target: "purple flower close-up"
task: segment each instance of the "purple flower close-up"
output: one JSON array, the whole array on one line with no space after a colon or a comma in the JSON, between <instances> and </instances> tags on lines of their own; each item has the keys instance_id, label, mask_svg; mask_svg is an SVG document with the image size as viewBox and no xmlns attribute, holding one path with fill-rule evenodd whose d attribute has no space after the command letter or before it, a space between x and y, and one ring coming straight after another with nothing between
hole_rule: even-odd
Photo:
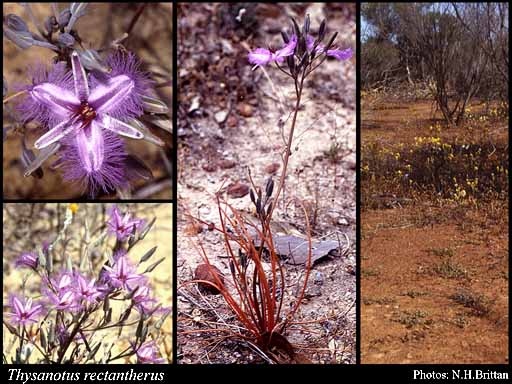
<instances>
[{"instance_id":1,"label":"purple flower close-up","mask_svg":"<svg viewBox=\"0 0 512 384\"><path fill-rule=\"evenodd\" d=\"M286 45L282 48L273 53L270 50L262 48L258 48L251 52L250 52L248 57L251 64L260 65L265 65L270 63L274 61L279 63L283 62L285 57L293 55L297 44L297 39L295 34Z\"/></svg>"},{"instance_id":2,"label":"purple flower close-up","mask_svg":"<svg viewBox=\"0 0 512 384\"><path fill-rule=\"evenodd\" d=\"M98 288L96 284L96 280L94 279L88 280L78 273L77 278L78 284L75 290L76 293L80 298L88 303L94 303L102 296L102 292Z\"/></svg>"},{"instance_id":3,"label":"purple flower close-up","mask_svg":"<svg viewBox=\"0 0 512 384\"><path fill-rule=\"evenodd\" d=\"M165 359L158 357L158 349L156 345L155 341L144 342L137 350L136 348L137 363L142 364L161 364L165 363Z\"/></svg>"},{"instance_id":4,"label":"purple flower close-up","mask_svg":"<svg viewBox=\"0 0 512 384\"><path fill-rule=\"evenodd\" d=\"M113 286L117 288L121 288L129 290L133 289L136 283L143 281L145 278L141 275L136 273L136 268L131 264L126 256L122 256L116 262L113 267L106 266L102 267L107 271L106 277L107 275L108 280Z\"/></svg>"},{"instance_id":5,"label":"purple flower close-up","mask_svg":"<svg viewBox=\"0 0 512 384\"><path fill-rule=\"evenodd\" d=\"M11 296L9 305L14 312L8 312L4 314L12 318L13 322L24 326L31 322L33 323L37 323L39 319L38 318L41 313L43 309L42 304L34 304L32 298L21 299L13 295Z\"/></svg>"},{"instance_id":6,"label":"purple flower close-up","mask_svg":"<svg viewBox=\"0 0 512 384\"><path fill-rule=\"evenodd\" d=\"M58 274L56 278L50 278L49 280L45 277L44 279L48 286L50 286L59 293L63 293L71 289L75 277L72 272L63 271Z\"/></svg>"},{"instance_id":7,"label":"purple flower close-up","mask_svg":"<svg viewBox=\"0 0 512 384\"><path fill-rule=\"evenodd\" d=\"M33 85L26 88L28 96L18 108L24 120L37 120L49 126L49 130L35 141L34 146L38 149L43 149L56 142L61 142L60 161L63 165L65 180L80 181L86 185L92 196L99 190L108 191L126 186L127 180L124 169L124 163L126 156L123 143L119 136L135 139L142 139L145 135L131 125L127 124L127 120L143 114L143 102L142 97L146 95L151 84L146 74L139 70L139 63L133 54L116 53L107 59L107 63L112 69L108 75L95 73L88 76L76 51L71 56L72 71L67 73L63 64L57 64L47 73L40 70L33 76Z\"/></svg>"},{"instance_id":8,"label":"purple flower close-up","mask_svg":"<svg viewBox=\"0 0 512 384\"><path fill-rule=\"evenodd\" d=\"M18 267L26 267L34 269L36 269L38 265L38 256L36 253L24 252L19 256L15 262L15 266Z\"/></svg>"},{"instance_id":9,"label":"purple flower close-up","mask_svg":"<svg viewBox=\"0 0 512 384\"><path fill-rule=\"evenodd\" d=\"M282 63L286 57L294 55L297 44L297 37L294 33L290 38L289 42L282 48L274 52L264 48L257 48L249 53L248 57L249 63L259 66L266 65L272 62ZM306 38L306 47L309 52L315 51L316 53L321 54L325 53L325 55L341 60L346 60L351 58L353 54L352 48L350 48L343 50L337 49L330 49L325 52L325 46L319 42L315 47L315 39L309 35Z\"/></svg>"},{"instance_id":10,"label":"purple flower close-up","mask_svg":"<svg viewBox=\"0 0 512 384\"><path fill-rule=\"evenodd\" d=\"M346 60L350 59L353 55L353 50L350 48L344 50L336 49L330 49L325 52L327 56L333 57L339 60ZM325 48L324 44L319 43L315 48L315 39L311 36L307 36L306 43L307 49L310 53L314 50L318 53L324 53Z\"/></svg>"},{"instance_id":11,"label":"purple flower close-up","mask_svg":"<svg viewBox=\"0 0 512 384\"><path fill-rule=\"evenodd\" d=\"M151 289L146 286L139 286L134 294L133 293L132 300L136 309L143 313L147 313L151 311L156 301L157 300L151 297Z\"/></svg>"},{"instance_id":12,"label":"purple flower close-up","mask_svg":"<svg viewBox=\"0 0 512 384\"><path fill-rule=\"evenodd\" d=\"M58 294L52 292L48 292L48 297L51 303L54 305L55 309L62 311L73 311L79 308L80 305L77 301L77 296L74 291L69 290Z\"/></svg>"},{"instance_id":13,"label":"purple flower close-up","mask_svg":"<svg viewBox=\"0 0 512 384\"><path fill-rule=\"evenodd\" d=\"M123 241L129 238L133 234L134 230L139 230L144 223L144 220L135 218L132 218L131 213L127 212L123 215L120 211L117 206L114 205L110 211L111 218L108 222L108 229L110 234L115 234L118 240Z\"/></svg>"}]
</instances>

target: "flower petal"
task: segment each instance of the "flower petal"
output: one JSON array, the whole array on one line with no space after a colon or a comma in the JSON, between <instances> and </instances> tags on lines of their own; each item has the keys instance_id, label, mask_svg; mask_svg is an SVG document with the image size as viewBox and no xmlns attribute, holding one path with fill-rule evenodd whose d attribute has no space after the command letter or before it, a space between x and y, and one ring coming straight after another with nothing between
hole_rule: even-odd
<instances>
[{"instance_id":1,"label":"flower petal","mask_svg":"<svg viewBox=\"0 0 512 384\"><path fill-rule=\"evenodd\" d=\"M97 120L93 120L89 126L84 129L80 129L76 137L76 145L80 159L81 164L87 173L95 172L100 170L102 166L104 158L104 141L102 133L102 127Z\"/></svg>"},{"instance_id":2,"label":"flower petal","mask_svg":"<svg viewBox=\"0 0 512 384\"><path fill-rule=\"evenodd\" d=\"M307 50L310 51L313 49L315 40L312 36L308 35L306 38L306 42Z\"/></svg>"},{"instance_id":3,"label":"flower petal","mask_svg":"<svg viewBox=\"0 0 512 384\"><path fill-rule=\"evenodd\" d=\"M25 312L25 309L23 303L16 297L14 297L12 301L12 304L17 315L19 316Z\"/></svg>"},{"instance_id":4,"label":"flower petal","mask_svg":"<svg viewBox=\"0 0 512 384\"><path fill-rule=\"evenodd\" d=\"M353 54L353 52L351 48L347 48L349 49L342 50L336 49L332 50L328 50L326 53L327 55L335 58L339 60L346 60L351 58Z\"/></svg>"},{"instance_id":5,"label":"flower petal","mask_svg":"<svg viewBox=\"0 0 512 384\"><path fill-rule=\"evenodd\" d=\"M274 57L275 60L280 62L283 61L283 58L289 56L293 55L297 44L297 38L294 34L290 39L290 41L281 49L275 52Z\"/></svg>"},{"instance_id":6,"label":"flower petal","mask_svg":"<svg viewBox=\"0 0 512 384\"><path fill-rule=\"evenodd\" d=\"M102 115L102 125L107 129L111 131L120 135L135 139L142 139L144 136L144 134L136 129L132 126L128 124L117 119L111 117L107 115Z\"/></svg>"},{"instance_id":7,"label":"flower petal","mask_svg":"<svg viewBox=\"0 0 512 384\"><path fill-rule=\"evenodd\" d=\"M87 101L89 94L89 87L87 77L85 70L80 61L78 53L74 51L71 56L72 68L73 76L74 80L75 92L76 97L81 101Z\"/></svg>"},{"instance_id":8,"label":"flower petal","mask_svg":"<svg viewBox=\"0 0 512 384\"><path fill-rule=\"evenodd\" d=\"M48 83L42 83L32 88L30 92L31 97L40 103L49 108L52 112L60 117L68 117L80 104L79 99L71 92L54 84Z\"/></svg>"},{"instance_id":9,"label":"flower petal","mask_svg":"<svg viewBox=\"0 0 512 384\"><path fill-rule=\"evenodd\" d=\"M266 49L262 48L258 48L253 51L249 53L248 57L249 63L259 65L265 65L269 63L272 59L273 57L273 53Z\"/></svg>"},{"instance_id":10,"label":"flower petal","mask_svg":"<svg viewBox=\"0 0 512 384\"><path fill-rule=\"evenodd\" d=\"M57 141L61 140L61 139L80 127L81 126L75 122L79 119L75 118L70 120L66 120L60 123L51 129L37 140L34 144L35 148L42 149Z\"/></svg>"},{"instance_id":11,"label":"flower petal","mask_svg":"<svg viewBox=\"0 0 512 384\"><path fill-rule=\"evenodd\" d=\"M31 321L38 322L34 319L30 319L32 317L37 315L41 312L42 308L42 305L38 304L39 305L35 305L29 312L28 310L27 316L29 319Z\"/></svg>"},{"instance_id":12,"label":"flower petal","mask_svg":"<svg viewBox=\"0 0 512 384\"><path fill-rule=\"evenodd\" d=\"M108 82L99 84L93 89L87 102L95 109L97 113L107 113L118 108L120 104L124 103L134 90L135 84L131 78L125 75L118 75L108 80Z\"/></svg>"}]
</instances>

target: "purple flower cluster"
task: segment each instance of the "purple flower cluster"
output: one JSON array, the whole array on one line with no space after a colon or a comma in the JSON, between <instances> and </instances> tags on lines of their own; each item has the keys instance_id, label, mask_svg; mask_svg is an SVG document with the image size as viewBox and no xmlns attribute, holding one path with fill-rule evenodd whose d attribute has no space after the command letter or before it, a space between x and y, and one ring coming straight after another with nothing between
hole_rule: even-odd
<instances>
[{"instance_id":1,"label":"purple flower cluster","mask_svg":"<svg viewBox=\"0 0 512 384\"><path fill-rule=\"evenodd\" d=\"M130 213L126 212L123 216L119 210L118 207L114 205L110 211L111 218L107 224L108 225L109 233L115 235L119 241L123 241L128 239L132 234L136 230L140 230L140 229L144 223L144 220L135 218L132 218Z\"/></svg>"},{"instance_id":2,"label":"purple flower cluster","mask_svg":"<svg viewBox=\"0 0 512 384\"><path fill-rule=\"evenodd\" d=\"M141 229L144 221L133 216L129 213L122 214L115 204L110 211L111 217L108 223L108 231L116 236L119 248L115 253L112 261L104 265L97 279L76 270L64 270L54 273L45 273L38 268L39 260L36 253L25 252L20 255L16 261L16 265L20 267L27 267L39 272L42 278L41 298L37 303L31 298L21 297L14 295L10 297L8 306L9 310L6 314L13 325L27 326L40 323L43 315L55 311L62 313L72 313L76 319L87 313L92 313L103 305L107 299L123 297L127 300L131 300L131 306L142 314L149 315L166 312L168 309L162 309L153 296L148 280L143 274L137 272L137 266L130 261L124 247L131 236ZM141 342L133 345L133 353L137 356L137 363L161 363L165 360L158 357L158 350L154 341ZM55 325L56 335L61 344L65 345L71 336L73 327L72 323L62 321ZM72 339L76 342L82 342L84 336L82 332L75 333Z\"/></svg>"},{"instance_id":3,"label":"purple flower cluster","mask_svg":"<svg viewBox=\"0 0 512 384\"><path fill-rule=\"evenodd\" d=\"M133 54L115 53L108 58L106 64L111 68L111 72L107 74L95 72L88 74L82 64L77 52L72 52L71 57L71 71L67 71L65 64L61 63L55 64L49 72L40 67L34 71L32 85L24 88L28 96L17 106L23 121L37 120L49 129L33 145L38 149L43 149L57 142L61 144L58 162L64 170L64 180L82 182L93 196L100 190L107 192L126 186L128 182L125 166L127 156L121 136L133 139L142 139L144 134L126 122L143 114L143 96L147 96L151 83L147 74L139 70L139 62Z\"/></svg>"},{"instance_id":4,"label":"purple flower cluster","mask_svg":"<svg viewBox=\"0 0 512 384\"><path fill-rule=\"evenodd\" d=\"M95 279L90 279L78 272L63 271L55 278L49 278L46 284L48 288L44 288L43 292L48 300L48 304L59 311L65 311L76 312L84 310L88 306L96 304L104 297L106 291L105 287L96 283Z\"/></svg>"},{"instance_id":5,"label":"purple flower cluster","mask_svg":"<svg viewBox=\"0 0 512 384\"><path fill-rule=\"evenodd\" d=\"M298 40L297 35L293 34L286 45L282 48L274 52L268 49L262 48L258 48L248 54L248 58L249 62L258 66L266 65L273 62L282 63L286 57L294 55L296 51ZM324 54L328 56L333 57L339 60L346 60L351 58L353 54L352 48L342 50L337 48L335 49L326 49L325 45L321 43L315 44L315 39L310 35L306 35L306 44L307 50L310 54L314 51L317 55Z\"/></svg>"}]
</instances>

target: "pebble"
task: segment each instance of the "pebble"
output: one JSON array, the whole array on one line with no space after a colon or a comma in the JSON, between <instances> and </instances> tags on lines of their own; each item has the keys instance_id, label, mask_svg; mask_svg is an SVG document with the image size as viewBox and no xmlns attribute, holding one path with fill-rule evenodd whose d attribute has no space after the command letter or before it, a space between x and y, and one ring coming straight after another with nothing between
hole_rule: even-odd
<instances>
[{"instance_id":1,"label":"pebble","mask_svg":"<svg viewBox=\"0 0 512 384\"><path fill-rule=\"evenodd\" d=\"M280 164L278 163L274 163L270 164L265 167L265 172L268 174L272 174L270 175L276 174L276 173L280 167Z\"/></svg>"},{"instance_id":2,"label":"pebble","mask_svg":"<svg viewBox=\"0 0 512 384\"><path fill-rule=\"evenodd\" d=\"M251 117L253 114L253 108L250 104L244 103L240 103L238 106L238 110L241 116L246 117Z\"/></svg>"},{"instance_id":3,"label":"pebble","mask_svg":"<svg viewBox=\"0 0 512 384\"><path fill-rule=\"evenodd\" d=\"M227 111L220 111L216 113L215 112L214 117L217 123L221 124L225 122L228 116L229 112Z\"/></svg>"},{"instance_id":4,"label":"pebble","mask_svg":"<svg viewBox=\"0 0 512 384\"><path fill-rule=\"evenodd\" d=\"M323 275L320 271L317 271L314 278L314 283L318 285L323 285L324 280Z\"/></svg>"},{"instance_id":5,"label":"pebble","mask_svg":"<svg viewBox=\"0 0 512 384\"><path fill-rule=\"evenodd\" d=\"M221 169L230 169L235 167L237 163L237 161L224 159L225 160L222 160L218 161L218 164Z\"/></svg>"},{"instance_id":6,"label":"pebble","mask_svg":"<svg viewBox=\"0 0 512 384\"><path fill-rule=\"evenodd\" d=\"M241 198L245 196L249 193L249 186L246 184L240 182L236 182L228 186L227 191L228 195L233 198Z\"/></svg>"}]
</instances>

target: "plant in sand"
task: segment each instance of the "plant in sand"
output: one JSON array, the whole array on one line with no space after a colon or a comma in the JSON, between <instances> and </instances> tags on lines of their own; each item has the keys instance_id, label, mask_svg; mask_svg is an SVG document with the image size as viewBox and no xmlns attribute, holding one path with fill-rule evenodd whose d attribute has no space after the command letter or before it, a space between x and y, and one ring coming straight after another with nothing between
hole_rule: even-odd
<instances>
[{"instance_id":1,"label":"plant in sand","mask_svg":"<svg viewBox=\"0 0 512 384\"><path fill-rule=\"evenodd\" d=\"M191 217L195 221L221 233L229 259L230 279L225 279L218 269L214 267L201 242L197 242L197 248L204 262L196 271L195 279L186 283L196 283L204 288L210 287L211 292L220 294L243 327L235 331L228 327L230 335L244 340L254 346L270 362L305 362L306 358L297 354L285 335L288 326L293 323L294 317L303 299L309 278L312 261L310 229L306 211L307 242L309 243L309 252L300 291L294 300L286 299L287 277L283 263L276 251L271 228L272 216L285 183L297 119L301 104L305 81L329 56L341 60L349 59L352 55L352 49L341 50L333 46L338 33L335 33L327 40L327 44L322 43L326 36L326 20L321 23L316 38L310 34L310 20L308 14L301 29L293 18L292 34L281 32L285 46L277 50L258 48L250 52L248 58L254 69L272 63L293 82L295 90L295 105L291 113L292 117L291 126L285 140L285 151L282 157L282 170L277 187L274 192L274 182L270 177L263 188L257 188L251 178L250 197L255 209L257 220L253 222L245 217L217 194L217 203L220 221L220 225L205 222L200 219Z\"/></svg>"}]
</instances>

